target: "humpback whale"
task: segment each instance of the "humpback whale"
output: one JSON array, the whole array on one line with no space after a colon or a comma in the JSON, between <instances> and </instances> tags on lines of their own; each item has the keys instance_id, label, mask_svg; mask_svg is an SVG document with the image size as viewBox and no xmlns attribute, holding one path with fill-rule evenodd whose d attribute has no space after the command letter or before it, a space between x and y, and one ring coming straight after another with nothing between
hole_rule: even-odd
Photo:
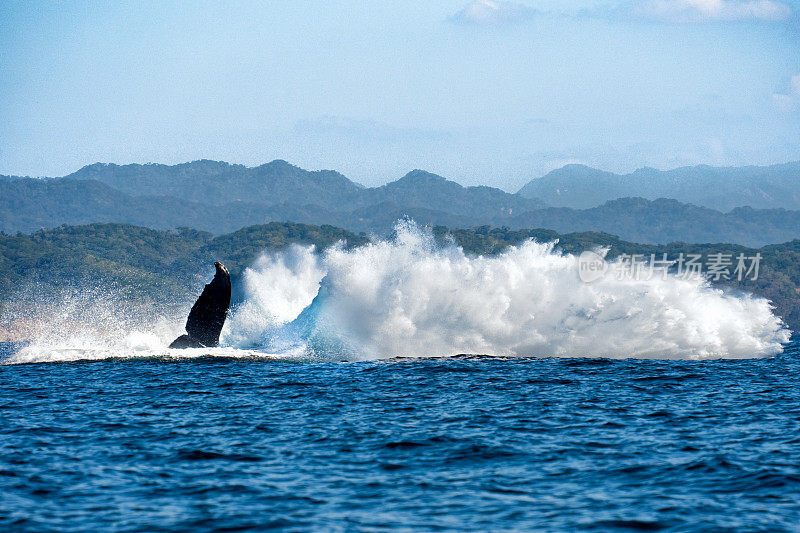
<instances>
[{"instance_id":1,"label":"humpback whale","mask_svg":"<svg viewBox=\"0 0 800 533\"><path fill-rule=\"evenodd\" d=\"M218 345L220 333L226 319L231 299L231 285L230 276L224 265L217 261L215 262L216 272L214 278L204 289L189 313L186 325L187 334L181 335L170 344L168 348L195 348L214 347Z\"/></svg>"}]
</instances>

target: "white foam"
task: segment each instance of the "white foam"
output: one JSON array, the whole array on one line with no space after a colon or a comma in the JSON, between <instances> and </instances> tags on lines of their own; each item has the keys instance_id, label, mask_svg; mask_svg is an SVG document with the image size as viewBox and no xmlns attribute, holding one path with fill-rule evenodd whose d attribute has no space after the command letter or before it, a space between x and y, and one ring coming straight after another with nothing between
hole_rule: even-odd
<instances>
[{"instance_id":1,"label":"white foam","mask_svg":"<svg viewBox=\"0 0 800 533\"><path fill-rule=\"evenodd\" d=\"M321 281L325 274L314 246L305 246L293 245L288 250L264 255L258 258L251 267L245 270L243 277L244 291L246 295L246 300L232 311L232 318L227 322L220 339L223 344L244 347L256 347L275 342L275 330L293 320L309 305L318 292Z\"/></svg>"},{"instance_id":2,"label":"white foam","mask_svg":"<svg viewBox=\"0 0 800 533\"><path fill-rule=\"evenodd\" d=\"M10 305L3 320L26 324L26 337L32 341L3 363L158 356L191 357L208 354L230 357L268 356L338 360L444 356L464 353L509 356L697 359L766 357L780 352L789 335L767 300L742 293L723 292L701 280L657 276L649 280L619 280L610 272L593 283L581 282L575 256L557 252L553 245L528 241L492 258L468 256L457 246L437 246L431 234L410 223L400 223L393 240L378 240L350 251L337 245L319 256L312 247L293 246L287 251L262 255L243 275L245 301L234 309L222 334L223 347L211 350L167 350L168 343L182 332L186 314L154 315L152 306L127 300L108 288L67 292L56 298L35 298L34 306Z\"/></svg>"},{"instance_id":3,"label":"white foam","mask_svg":"<svg viewBox=\"0 0 800 533\"><path fill-rule=\"evenodd\" d=\"M325 273L326 296L316 301L312 328L304 330L311 348L345 352L345 358L371 359L401 356L418 357L443 356L464 353L509 356L643 358L685 358L690 359L763 357L778 353L790 336L765 299L724 292L699 279L659 278L647 280L619 280L610 273L590 285L579 280L575 256L554 252L554 245L528 241L494 257L468 257L458 246L437 247L431 234L408 222L397 226L397 237L391 241L378 241L350 251L337 246L326 252L312 270L301 261L297 271L283 271L280 286L297 286L291 305L279 298L280 291L270 291L272 300L260 300L259 306L274 315L272 309L297 311L303 298L310 304L320 271ZM272 273L275 264L287 265L283 259L264 262ZM328 353L332 357L341 357L343 353ZM251 280L264 279L254 274Z\"/></svg>"}]
</instances>

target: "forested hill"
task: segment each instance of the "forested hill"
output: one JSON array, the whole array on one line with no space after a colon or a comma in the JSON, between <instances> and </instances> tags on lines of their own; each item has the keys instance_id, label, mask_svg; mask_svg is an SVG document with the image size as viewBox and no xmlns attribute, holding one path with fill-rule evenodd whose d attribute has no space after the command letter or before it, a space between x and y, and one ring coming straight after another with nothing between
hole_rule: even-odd
<instances>
[{"instance_id":1,"label":"forested hill","mask_svg":"<svg viewBox=\"0 0 800 533\"><path fill-rule=\"evenodd\" d=\"M334 171L309 172L279 160L253 168L212 161L199 161L178 165L90 165L65 178L40 179L9 177L0 178L0 230L7 233L28 232L59 226L105 222L126 223L158 229L188 227L221 235L246 226L276 221L334 225L356 232L388 233L399 218L410 217L421 224L465 228L487 225L515 228L541 227L561 232L604 231L630 241L656 244L674 241L695 242L729 242L750 246L784 242L800 237L800 210L736 208L726 213L673 200L632 198L615 199L598 206L585 209L550 207L540 200L507 193L492 187L467 187L420 169L382 187L365 188Z\"/></svg>"},{"instance_id":2,"label":"forested hill","mask_svg":"<svg viewBox=\"0 0 800 533\"><path fill-rule=\"evenodd\" d=\"M762 209L783 209L800 210L800 161L772 166L714 167L703 165L661 171L651 168L642 168L630 174L621 175L599 170L582 165L568 165L553 171L543 177L532 180L519 191L520 195L530 198L538 198L553 206L584 209L598 206L608 201L624 197L639 197L652 200L666 198L723 211L745 206Z\"/></svg>"},{"instance_id":3,"label":"forested hill","mask_svg":"<svg viewBox=\"0 0 800 533\"><path fill-rule=\"evenodd\" d=\"M160 164L141 164L121 165L96 163L85 167L68 176L69 179L98 181L131 196L169 196L203 204L216 205L238 202L271 205L290 203L298 205L311 204L322 206L354 206L360 191L364 188L335 171L307 171L281 160L251 168L245 166L215 161L201 160L172 166Z\"/></svg>"},{"instance_id":4,"label":"forested hill","mask_svg":"<svg viewBox=\"0 0 800 533\"><path fill-rule=\"evenodd\" d=\"M0 280L0 336L14 334L11 316L3 311L13 302L18 303L34 295L33 301L41 301L49 293L57 293L71 287L112 287L127 298L151 303L156 314L168 307L178 306L183 314L212 272L214 260L220 260L229 267L236 287L244 269L264 251L283 249L292 243L315 244L320 251L341 240L348 246L357 246L368 242L368 237L335 227L287 223L272 223L265 225L251 226L229 234L214 236L209 233L188 229L162 231L122 224L98 224L60 227L31 234L0 235L0 267L4 274ZM758 252L763 256L757 281L722 280L718 283L757 293L772 300L777 311L794 331L800 331L800 240L754 249L729 244L691 245L676 243L665 245L643 245L624 241L612 235L593 232L562 234L549 230L519 230L480 228L467 230L438 227L433 230L440 242L452 238L469 253L491 255L531 237L543 243L558 239L560 249L573 253L601 246L608 247L610 258L622 254L636 254L677 257L679 253L708 255L716 253L753 256Z\"/></svg>"},{"instance_id":5,"label":"forested hill","mask_svg":"<svg viewBox=\"0 0 800 533\"><path fill-rule=\"evenodd\" d=\"M513 210L525 210L543 207L543 202L507 193L499 189L487 187L465 187L439 176L418 170L410 172L402 178L381 187L367 188L353 182L338 172L328 170L308 171L279 160L253 168L221 162L202 160L173 166L152 164L144 165L126 165L96 164L86 167L66 177L73 179L98 181L132 196L169 196L210 205L220 205L241 202L265 206L288 205L313 205L328 211L347 212L360 208L382 204L391 204L406 208L421 208L468 216L491 217Z\"/></svg>"}]
</instances>

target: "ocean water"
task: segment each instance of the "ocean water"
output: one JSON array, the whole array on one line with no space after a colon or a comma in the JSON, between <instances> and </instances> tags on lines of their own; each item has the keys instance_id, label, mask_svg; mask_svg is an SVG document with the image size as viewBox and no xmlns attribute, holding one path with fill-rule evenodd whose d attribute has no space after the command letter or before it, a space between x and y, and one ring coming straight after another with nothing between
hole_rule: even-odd
<instances>
[{"instance_id":1,"label":"ocean water","mask_svg":"<svg viewBox=\"0 0 800 533\"><path fill-rule=\"evenodd\" d=\"M777 356L757 359L696 361L571 358L481 357L423 358L343 362L242 357L135 357L0 366L0 531L243 531L247 530L322 531L594 530L599 531L798 531L800 514L800 348L796 343ZM8 361L19 347L0 345L0 359Z\"/></svg>"},{"instance_id":2,"label":"ocean water","mask_svg":"<svg viewBox=\"0 0 800 533\"><path fill-rule=\"evenodd\" d=\"M592 283L581 282L576 257L558 252L555 243L525 242L493 257L470 256L454 245L439 245L428 231L401 222L394 237L349 250L339 245L323 252L299 246L261 256L245 271L217 349L167 350L168 343L182 332L186 313L173 315L100 284L50 295L20 287L20 296L4 303L0 323L17 328L24 345L0 345L0 531L224 531L255 530L382 531L659 530L800 531L800 406L798 348L766 299L716 288L699 278L659 277L621 280L610 272ZM187 294L186 312L196 296Z\"/></svg>"}]
</instances>

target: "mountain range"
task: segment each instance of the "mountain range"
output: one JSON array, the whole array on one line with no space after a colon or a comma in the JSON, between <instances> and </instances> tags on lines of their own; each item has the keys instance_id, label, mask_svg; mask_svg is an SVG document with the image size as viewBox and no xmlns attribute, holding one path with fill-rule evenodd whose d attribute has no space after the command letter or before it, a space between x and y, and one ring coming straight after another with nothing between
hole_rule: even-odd
<instances>
[{"instance_id":1,"label":"mountain range","mask_svg":"<svg viewBox=\"0 0 800 533\"><path fill-rule=\"evenodd\" d=\"M800 209L800 162L760 167L755 166L737 167L712 167L704 165L661 171L651 168L643 168L629 174L621 175L603 171L582 165L568 165L553 171L543 177L532 180L517 192L521 196L540 199L552 206L584 209L598 206L608 201L623 197L639 197L652 200L666 198L722 211L728 211L737 207L748 206L759 209Z\"/></svg>"},{"instance_id":2,"label":"mountain range","mask_svg":"<svg viewBox=\"0 0 800 533\"><path fill-rule=\"evenodd\" d=\"M439 209L446 207L446 212L466 216L492 217L514 209L533 209L545 206L541 201L507 193L499 189L488 187L465 187L439 176L420 170L411 171L402 178L380 187L368 188L351 181L338 172L328 170L308 171L279 160L256 167L248 167L213 161L202 160L173 166L155 164L133 165L93 164L69 175L66 179L98 181L129 195L140 196L171 196L202 203L217 205L240 202L271 206L282 204L297 205L315 205L331 211L348 211L380 204L392 204L406 208Z\"/></svg>"},{"instance_id":3,"label":"mountain range","mask_svg":"<svg viewBox=\"0 0 800 533\"><path fill-rule=\"evenodd\" d=\"M513 228L545 228L561 232L604 231L630 241L653 244L673 242L726 242L755 246L788 241L800 235L800 211L778 208L759 195L757 203L736 188L766 190L766 183L782 183L787 191L780 195L770 188L783 205L791 205L794 192L789 190L791 169L800 169L799 164L731 169L692 168L677 174L662 173L640 181L654 183L669 174L670 187L662 183L647 189L611 185L615 175L572 164L531 182L515 195L490 186L468 187L421 170L414 170L398 180L379 187L365 187L332 170L307 171L280 160L254 167L204 160L176 165L147 164L120 165L96 163L62 178L0 177L0 230L8 233L29 232L71 223L120 222L158 229L186 227L222 234L245 226L277 221L335 225L352 231L386 233L399 218L410 217L422 224L466 228L486 225ZM732 206L726 213L688 197L681 184L690 182L689 175L704 176L717 175L720 183L697 198L726 197ZM664 192L681 198L630 197L648 191ZM559 200L569 197L575 205L565 208ZM722 176L738 175L730 184Z\"/></svg>"}]
</instances>

